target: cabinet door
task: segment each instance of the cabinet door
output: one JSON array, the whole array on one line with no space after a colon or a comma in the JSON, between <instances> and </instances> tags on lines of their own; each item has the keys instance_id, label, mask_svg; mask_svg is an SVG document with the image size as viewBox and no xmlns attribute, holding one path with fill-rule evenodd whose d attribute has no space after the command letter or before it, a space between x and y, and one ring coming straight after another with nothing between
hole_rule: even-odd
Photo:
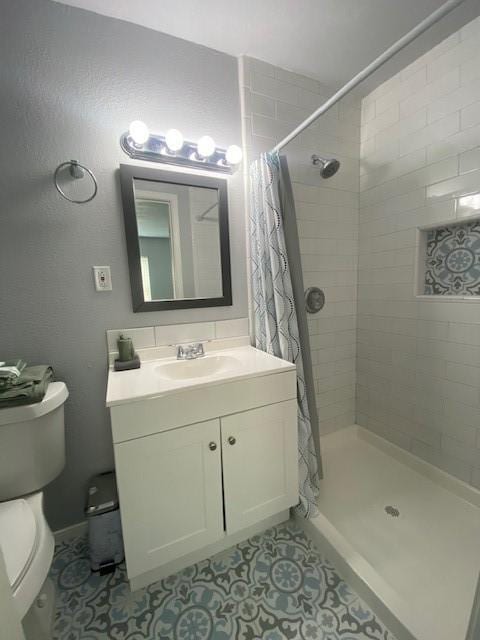
<instances>
[{"instance_id":1,"label":"cabinet door","mask_svg":"<svg viewBox=\"0 0 480 640\"><path fill-rule=\"evenodd\" d=\"M213 420L129 441L115 445L116 469L128 576L136 576L218 540L224 536L222 495L220 429L219 420Z\"/></svg>"},{"instance_id":2,"label":"cabinet door","mask_svg":"<svg viewBox=\"0 0 480 640\"><path fill-rule=\"evenodd\" d=\"M295 400L284 402L236 414L221 419L224 490L225 509L227 533L232 533L262 520L294 505L298 502L297 404Z\"/></svg>"}]
</instances>

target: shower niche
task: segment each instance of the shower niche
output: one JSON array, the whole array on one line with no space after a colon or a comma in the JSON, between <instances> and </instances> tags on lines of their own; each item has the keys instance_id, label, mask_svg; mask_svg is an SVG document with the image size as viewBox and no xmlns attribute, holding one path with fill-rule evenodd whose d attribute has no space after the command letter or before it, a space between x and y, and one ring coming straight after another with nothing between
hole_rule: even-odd
<instances>
[{"instance_id":1,"label":"shower niche","mask_svg":"<svg viewBox=\"0 0 480 640\"><path fill-rule=\"evenodd\" d=\"M417 280L416 285L416 295L422 297L433 297L438 298L480 300L480 218L470 219L462 221L455 221L418 230Z\"/></svg>"}]
</instances>

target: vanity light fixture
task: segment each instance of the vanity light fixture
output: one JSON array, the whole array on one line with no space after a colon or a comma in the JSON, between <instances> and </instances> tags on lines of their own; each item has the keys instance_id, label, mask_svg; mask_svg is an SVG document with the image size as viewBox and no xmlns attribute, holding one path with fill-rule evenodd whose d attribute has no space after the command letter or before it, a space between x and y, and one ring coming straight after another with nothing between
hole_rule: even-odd
<instances>
[{"instance_id":1,"label":"vanity light fixture","mask_svg":"<svg viewBox=\"0 0 480 640\"><path fill-rule=\"evenodd\" d=\"M129 130L129 136L133 142L137 146L141 146L145 144L148 140L149 136L149 131L147 126L144 122L139 120L135 120L130 123Z\"/></svg>"},{"instance_id":2,"label":"vanity light fixture","mask_svg":"<svg viewBox=\"0 0 480 640\"><path fill-rule=\"evenodd\" d=\"M184 144L184 139L182 133L177 129L169 129L165 135L165 141L169 151L175 153L181 150Z\"/></svg>"},{"instance_id":3,"label":"vanity light fixture","mask_svg":"<svg viewBox=\"0 0 480 640\"><path fill-rule=\"evenodd\" d=\"M207 159L211 157L215 151L215 143L213 139L209 136L206 135L201 137L198 141L197 146L197 152L198 156L202 159Z\"/></svg>"},{"instance_id":4,"label":"vanity light fixture","mask_svg":"<svg viewBox=\"0 0 480 640\"><path fill-rule=\"evenodd\" d=\"M226 151L226 162L231 165L236 165L241 162L243 157L243 153L241 147L234 145L230 145Z\"/></svg>"},{"instance_id":5,"label":"vanity light fixture","mask_svg":"<svg viewBox=\"0 0 480 640\"><path fill-rule=\"evenodd\" d=\"M124 152L131 158L210 170L225 173L233 173L242 160L242 149L236 145L231 145L226 149L216 147L213 138L207 135L200 137L197 143L184 140L182 133L177 129L169 129L164 136L150 133L148 127L144 122L137 120L131 123L128 131L121 136L120 144Z\"/></svg>"}]
</instances>

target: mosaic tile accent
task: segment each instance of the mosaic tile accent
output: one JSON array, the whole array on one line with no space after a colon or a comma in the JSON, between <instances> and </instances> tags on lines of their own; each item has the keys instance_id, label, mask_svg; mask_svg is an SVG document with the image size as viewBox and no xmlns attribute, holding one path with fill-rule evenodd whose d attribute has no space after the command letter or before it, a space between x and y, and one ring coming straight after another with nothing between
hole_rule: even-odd
<instances>
[{"instance_id":1,"label":"mosaic tile accent","mask_svg":"<svg viewBox=\"0 0 480 640\"><path fill-rule=\"evenodd\" d=\"M480 296L480 220L470 222L455 225L440 227L427 232L426 244L425 295L431 295Z\"/></svg>"},{"instance_id":2,"label":"mosaic tile accent","mask_svg":"<svg viewBox=\"0 0 480 640\"><path fill-rule=\"evenodd\" d=\"M124 566L120 566L113 575L101 576L90 572L86 537L57 545L51 575L57 587L57 606L53 640L263 640L396 640L362 601L348 586L295 525L289 523L267 531L220 554L132 594L129 589Z\"/></svg>"}]
</instances>

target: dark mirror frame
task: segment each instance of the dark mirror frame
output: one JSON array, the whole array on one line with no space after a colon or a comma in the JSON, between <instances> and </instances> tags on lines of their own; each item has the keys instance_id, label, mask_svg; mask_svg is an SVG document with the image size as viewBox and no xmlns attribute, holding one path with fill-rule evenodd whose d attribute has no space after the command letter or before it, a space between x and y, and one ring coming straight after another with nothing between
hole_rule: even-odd
<instances>
[{"instance_id":1,"label":"dark mirror frame","mask_svg":"<svg viewBox=\"0 0 480 640\"><path fill-rule=\"evenodd\" d=\"M167 171L141 166L120 164L120 181L124 215L127 249L133 305L133 312L155 311L232 305L230 252L228 211L228 201L227 180L203 175ZM219 224L222 288L223 296L215 298L192 298L144 301L141 267L139 239L135 204L134 179L144 180L188 186L210 188L218 190L219 202Z\"/></svg>"}]
</instances>

